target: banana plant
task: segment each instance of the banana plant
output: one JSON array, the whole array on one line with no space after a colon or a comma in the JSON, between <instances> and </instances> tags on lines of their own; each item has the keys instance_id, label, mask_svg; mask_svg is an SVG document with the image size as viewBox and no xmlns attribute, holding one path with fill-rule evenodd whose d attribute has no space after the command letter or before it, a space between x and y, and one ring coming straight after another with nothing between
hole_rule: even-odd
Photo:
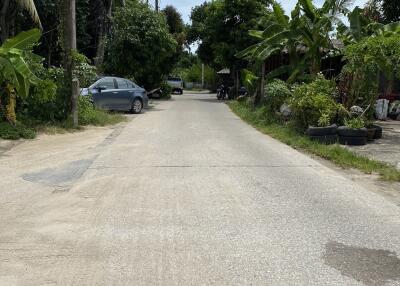
<instances>
[{"instance_id":1,"label":"banana plant","mask_svg":"<svg viewBox=\"0 0 400 286\"><path fill-rule=\"evenodd\" d=\"M264 31L250 30L249 33L254 38L259 40L259 42L249 47L236 55L238 57L257 62L266 60L273 55L281 52L284 50L288 53L289 59L289 65L280 68L274 71L271 75L276 76L286 73L294 75L296 74L296 70L299 66L299 59L296 48L299 42L299 34L296 27L299 25L300 7L298 3L291 14L291 19L287 16L285 14L279 3L273 3L273 20L267 23L267 27Z\"/></svg>"},{"instance_id":2,"label":"banana plant","mask_svg":"<svg viewBox=\"0 0 400 286\"><path fill-rule=\"evenodd\" d=\"M348 15L349 26L346 26L343 22L339 21L337 30L339 38L346 44L356 43L367 37L373 36L371 37L382 35L386 37L396 34L400 34L400 22L393 22L385 25L380 23L375 22L367 18L363 13L363 8L355 7Z\"/></svg>"},{"instance_id":3,"label":"banana plant","mask_svg":"<svg viewBox=\"0 0 400 286\"><path fill-rule=\"evenodd\" d=\"M29 91L30 85L35 85L38 81L38 79L30 68L26 60L27 58L38 59L39 57L32 53L31 49L33 45L37 43L40 38L41 34L38 29L33 29L25 32L22 32L15 37L7 40L0 46L0 86L5 92L8 103L6 107L7 112L4 112L9 122L13 124L16 124L15 107L16 96L25 97L29 96Z\"/></svg>"},{"instance_id":4,"label":"banana plant","mask_svg":"<svg viewBox=\"0 0 400 286\"><path fill-rule=\"evenodd\" d=\"M348 12L349 0L326 0L322 8L316 8L311 0L299 0L291 14L291 18L285 15L281 7L278 3L273 4L274 19L264 31L248 31L252 36L260 40L258 43L237 54L238 57L256 61L265 60L275 53L288 52L289 61L289 65L281 67L271 72L267 77L274 77L284 73L289 74L289 82L304 76L305 71L308 69L310 74L315 76L320 71L322 58L325 52L331 48L331 44L329 34L333 31L334 25L339 19L338 15ZM303 56L299 57L299 48L302 49Z\"/></svg>"}]
</instances>

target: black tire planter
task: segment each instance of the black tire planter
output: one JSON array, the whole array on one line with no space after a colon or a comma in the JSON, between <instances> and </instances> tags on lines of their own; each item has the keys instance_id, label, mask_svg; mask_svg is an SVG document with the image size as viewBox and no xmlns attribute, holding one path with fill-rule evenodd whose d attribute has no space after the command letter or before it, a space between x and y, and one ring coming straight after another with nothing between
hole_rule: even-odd
<instances>
[{"instance_id":1,"label":"black tire planter","mask_svg":"<svg viewBox=\"0 0 400 286\"><path fill-rule=\"evenodd\" d=\"M339 135L339 136L348 137L366 137L368 136L368 132L366 128L350 128L345 126L342 126L338 127L337 131Z\"/></svg>"},{"instance_id":2,"label":"black tire planter","mask_svg":"<svg viewBox=\"0 0 400 286\"><path fill-rule=\"evenodd\" d=\"M322 136L313 135L309 136L311 140L316 141L322 144L327 144L325 145L333 144L337 143L338 139L338 136L335 134L331 134L329 135L320 135Z\"/></svg>"},{"instance_id":3,"label":"black tire planter","mask_svg":"<svg viewBox=\"0 0 400 286\"><path fill-rule=\"evenodd\" d=\"M367 137L354 137L339 136L339 143L343 145L359 146L366 145L367 143Z\"/></svg>"},{"instance_id":4,"label":"black tire planter","mask_svg":"<svg viewBox=\"0 0 400 286\"><path fill-rule=\"evenodd\" d=\"M350 128L345 126L342 126L338 127L337 131L339 135L339 143L343 145L347 145L358 146L365 145L367 142L368 130L365 128Z\"/></svg>"},{"instance_id":5,"label":"black tire planter","mask_svg":"<svg viewBox=\"0 0 400 286\"><path fill-rule=\"evenodd\" d=\"M381 139L382 137L383 132L383 128L382 127L377 125L373 125L373 126L376 130L375 129L374 139Z\"/></svg>"},{"instance_id":6,"label":"black tire planter","mask_svg":"<svg viewBox=\"0 0 400 286\"><path fill-rule=\"evenodd\" d=\"M373 141L375 136L376 130L376 128L374 127L368 127L367 130L368 134L367 132L367 141L371 142L372 141Z\"/></svg>"},{"instance_id":7,"label":"black tire planter","mask_svg":"<svg viewBox=\"0 0 400 286\"><path fill-rule=\"evenodd\" d=\"M306 132L310 137L313 136L320 136L331 135L335 135L337 132L337 128L338 128L336 124L333 124L333 125L325 127L317 127L309 126Z\"/></svg>"}]
</instances>

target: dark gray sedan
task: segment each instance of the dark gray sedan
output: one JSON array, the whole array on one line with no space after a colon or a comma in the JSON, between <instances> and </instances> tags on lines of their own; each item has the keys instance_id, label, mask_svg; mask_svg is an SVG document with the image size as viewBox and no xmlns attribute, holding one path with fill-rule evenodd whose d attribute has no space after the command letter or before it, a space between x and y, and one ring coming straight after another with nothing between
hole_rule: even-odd
<instances>
[{"instance_id":1,"label":"dark gray sedan","mask_svg":"<svg viewBox=\"0 0 400 286\"><path fill-rule=\"evenodd\" d=\"M81 88L81 96L87 96L91 95L93 99L93 102L97 108L108 110L129 111L133 113L140 113L143 108L147 108L148 104L148 99L146 90L140 87L133 82L124 78L112 77L103 77L87 88Z\"/></svg>"}]
</instances>

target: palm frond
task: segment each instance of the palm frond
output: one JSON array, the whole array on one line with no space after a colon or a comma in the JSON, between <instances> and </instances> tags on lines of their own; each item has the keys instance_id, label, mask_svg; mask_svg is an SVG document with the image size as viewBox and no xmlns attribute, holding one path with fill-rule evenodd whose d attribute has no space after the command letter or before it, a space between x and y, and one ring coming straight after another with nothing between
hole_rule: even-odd
<instances>
[{"instance_id":1,"label":"palm frond","mask_svg":"<svg viewBox=\"0 0 400 286\"><path fill-rule=\"evenodd\" d=\"M21 8L27 10L34 22L38 24L41 29L42 27L41 22L35 5L34 2L34 0L16 0L17 3Z\"/></svg>"}]
</instances>

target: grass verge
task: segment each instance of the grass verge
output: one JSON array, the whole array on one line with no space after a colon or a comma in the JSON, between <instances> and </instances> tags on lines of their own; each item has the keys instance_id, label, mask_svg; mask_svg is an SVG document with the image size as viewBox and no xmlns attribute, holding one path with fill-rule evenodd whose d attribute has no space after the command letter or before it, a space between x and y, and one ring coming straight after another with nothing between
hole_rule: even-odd
<instances>
[{"instance_id":1,"label":"grass verge","mask_svg":"<svg viewBox=\"0 0 400 286\"><path fill-rule=\"evenodd\" d=\"M268 120L266 110L261 108L254 110L247 104L244 102L233 101L228 104L232 111L242 119L263 133L268 135L294 148L314 154L331 161L337 165L344 168L355 168L367 174L376 173L380 175L383 180L400 182L400 171L394 167L385 163L373 160L356 154L344 148L337 144L331 145L325 145L312 141L306 136L300 134L290 127Z\"/></svg>"},{"instance_id":2,"label":"grass verge","mask_svg":"<svg viewBox=\"0 0 400 286\"><path fill-rule=\"evenodd\" d=\"M72 119L67 119L63 121L53 121L45 122L29 118L23 118L18 122L16 126L12 126L7 122L0 122L0 138L10 140L16 140L22 138L27 139L31 139L35 138L37 133L55 134L71 132L81 130L83 126L102 126L118 124L127 120L127 118L121 114L117 113L113 113L101 110L95 109L91 103L85 99L79 101L79 127L74 129Z\"/></svg>"}]
</instances>

